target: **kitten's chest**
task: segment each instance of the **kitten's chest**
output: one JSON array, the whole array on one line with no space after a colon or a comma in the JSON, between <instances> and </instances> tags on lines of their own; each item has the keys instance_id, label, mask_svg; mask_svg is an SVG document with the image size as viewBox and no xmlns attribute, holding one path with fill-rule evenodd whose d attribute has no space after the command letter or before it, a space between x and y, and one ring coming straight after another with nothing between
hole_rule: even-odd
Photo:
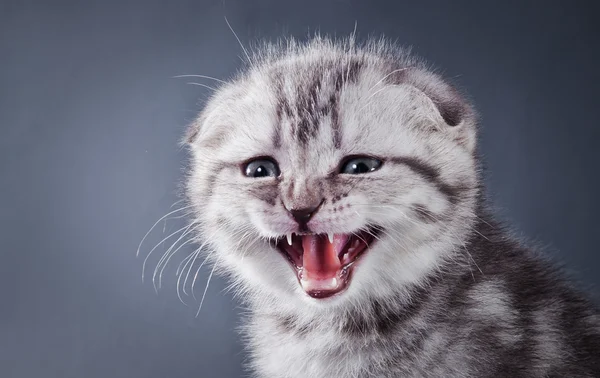
<instances>
[{"instance_id":1,"label":"kitten's chest","mask_svg":"<svg viewBox=\"0 0 600 378\"><path fill-rule=\"evenodd\" d=\"M329 377L343 378L374 377L390 377L397 376L399 366L397 365L390 371L390 361L394 358L395 352L394 347L374 338L370 340L353 338L343 334L339 329L331 325L309 330L305 329L282 329L281 324L274 324L268 321L256 322L261 325L251 328L252 352L254 359L254 365L259 377L282 378ZM407 377L413 376L402 374Z\"/></svg>"},{"instance_id":2,"label":"kitten's chest","mask_svg":"<svg viewBox=\"0 0 600 378\"><path fill-rule=\"evenodd\" d=\"M255 346L255 364L261 377L301 378L312 377L363 377L368 370L369 360L374 351L369 352L348 344L344 341L340 342L339 336L332 331L324 331L306 334L302 336L298 335L263 332L252 337L256 340L260 340Z\"/></svg>"},{"instance_id":3,"label":"kitten's chest","mask_svg":"<svg viewBox=\"0 0 600 378\"><path fill-rule=\"evenodd\" d=\"M331 377L341 378L385 377L437 377L441 376L456 377L471 377L464 363L462 347L450 346L447 334L443 332L432 332L425 336L424 330L416 330L411 326L388 335L375 335L371 337L351 337L332 325L309 330L303 329L284 329L280 323L265 320L255 322L253 327L249 328L254 368L260 378L284 378Z\"/></svg>"}]
</instances>

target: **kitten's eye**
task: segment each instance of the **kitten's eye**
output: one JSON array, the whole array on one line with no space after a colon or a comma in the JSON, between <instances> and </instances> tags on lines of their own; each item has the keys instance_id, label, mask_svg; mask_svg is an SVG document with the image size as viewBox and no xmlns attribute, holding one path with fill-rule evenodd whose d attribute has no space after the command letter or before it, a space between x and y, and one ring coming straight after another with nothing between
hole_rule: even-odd
<instances>
[{"instance_id":1,"label":"kitten's eye","mask_svg":"<svg viewBox=\"0 0 600 378\"><path fill-rule=\"evenodd\" d=\"M342 165L340 173L347 174L361 174L371 172L379 169L382 164L381 161L374 158L368 157L356 157L348 160Z\"/></svg>"},{"instance_id":2,"label":"kitten's eye","mask_svg":"<svg viewBox=\"0 0 600 378\"><path fill-rule=\"evenodd\" d=\"M254 178L267 177L276 177L280 175L279 169L277 165L273 160L263 158L248 162L243 168L244 174L248 177Z\"/></svg>"}]
</instances>

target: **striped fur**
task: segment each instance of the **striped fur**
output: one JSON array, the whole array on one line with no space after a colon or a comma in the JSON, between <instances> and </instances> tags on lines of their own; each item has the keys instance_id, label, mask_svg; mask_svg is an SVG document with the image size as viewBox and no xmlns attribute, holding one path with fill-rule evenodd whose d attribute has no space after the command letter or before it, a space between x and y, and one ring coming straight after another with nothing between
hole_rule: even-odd
<instances>
[{"instance_id":1,"label":"striped fur","mask_svg":"<svg viewBox=\"0 0 600 378\"><path fill-rule=\"evenodd\" d=\"M304 44L292 40L259 48L245 71L217 91L186 135L192 157L186 192L194 209L200 237L215 251L209 257L220 273L228 275L250 310L245 329L250 354L249 368L257 377L600 377L600 322L596 308L568 283L552 265L511 237L485 210L476 148L477 130L475 111L461 94L419 60L381 40L359 45L351 38L340 42L317 37ZM295 231L296 224L284 208L305 208L321 202L320 209L308 224L314 233L352 233L370 226L381 230L379 239L361 259L347 291L326 300L311 299L300 288L292 270L269 241ZM252 158L268 156L278 162L281 177L255 180L243 176L240 165ZM369 155L383 160L382 168L363 176L338 175L340 164L351 155Z\"/></svg>"}]
</instances>

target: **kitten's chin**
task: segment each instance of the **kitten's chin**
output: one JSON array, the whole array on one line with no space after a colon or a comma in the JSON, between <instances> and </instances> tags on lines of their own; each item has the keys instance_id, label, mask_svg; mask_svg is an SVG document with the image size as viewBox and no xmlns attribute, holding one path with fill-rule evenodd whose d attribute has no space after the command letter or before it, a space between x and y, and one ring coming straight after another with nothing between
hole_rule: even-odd
<instances>
[{"instance_id":1,"label":"kitten's chin","mask_svg":"<svg viewBox=\"0 0 600 378\"><path fill-rule=\"evenodd\" d=\"M315 234L309 233L288 235L277 239L273 244L290 264L303 291L309 296L315 299L322 300L342 293L351 283L353 270L357 268L360 257L364 255L376 240L378 234L381 230L377 228L371 228L365 231L349 234Z\"/></svg>"}]
</instances>

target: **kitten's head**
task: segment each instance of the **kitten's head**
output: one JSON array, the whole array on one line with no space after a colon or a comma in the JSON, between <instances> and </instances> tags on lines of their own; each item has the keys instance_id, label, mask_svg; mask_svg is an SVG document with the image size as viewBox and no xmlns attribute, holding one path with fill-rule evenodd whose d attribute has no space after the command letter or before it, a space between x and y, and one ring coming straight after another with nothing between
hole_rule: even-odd
<instances>
[{"instance_id":1,"label":"kitten's head","mask_svg":"<svg viewBox=\"0 0 600 378\"><path fill-rule=\"evenodd\" d=\"M313 305L317 308L331 308L359 302L366 297L384 297L420 280L424 274L434 269L459 246L473 219L476 204L478 177L474 155L476 136L474 112L454 89L421 63L383 42L358 46L351 40L340 42L316 38L305 44L291 42L262 49L246 72L217 91L190 129L187 139L192 152L191 169L187 184L187 194L194 207L200 235L214 251L211 255L219 268L230 274L254 299L276 301L290 305Z\"/></svg>"}]
</instances>

